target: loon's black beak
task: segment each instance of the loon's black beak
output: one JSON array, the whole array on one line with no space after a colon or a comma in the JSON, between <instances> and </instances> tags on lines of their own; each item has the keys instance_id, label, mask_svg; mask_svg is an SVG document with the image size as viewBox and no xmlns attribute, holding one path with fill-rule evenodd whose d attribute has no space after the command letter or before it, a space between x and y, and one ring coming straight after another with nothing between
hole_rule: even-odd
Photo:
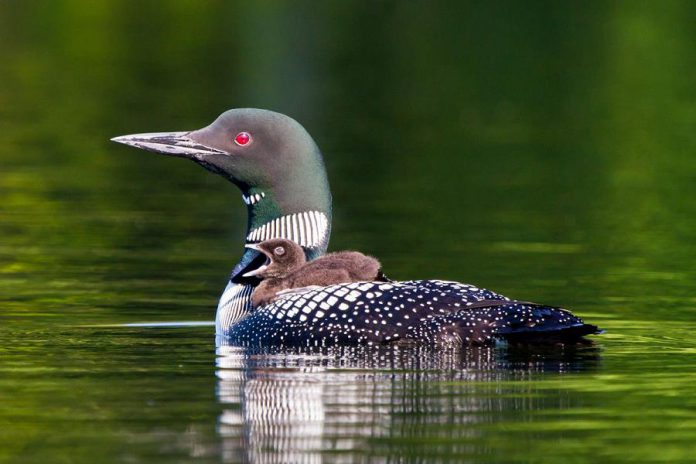
<instances>
[{"instance_id":1,"label":"loon's black beak","mask_svg":"<svg viewBox=\"0 0 696 464\"><path fill-rule=\"evenodd\" d=\"M173 156L199 160L208 155L223 154L227 154L224 151L204 145L188 137L191 132L172 132L168 133L151 133L126 135L112 138L111 140L115 142L158 153Z\"/></svg>"}]
</instances>

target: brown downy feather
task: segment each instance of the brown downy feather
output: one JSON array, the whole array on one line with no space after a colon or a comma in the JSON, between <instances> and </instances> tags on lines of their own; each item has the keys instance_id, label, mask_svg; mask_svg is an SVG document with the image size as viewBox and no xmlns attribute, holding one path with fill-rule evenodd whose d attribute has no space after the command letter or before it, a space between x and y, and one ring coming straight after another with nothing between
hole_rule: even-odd
<instances>
[{"instance_id":1,"label":"brown downy feather","mask_svg":"<svg viewBox=\"0 0 696 464\"><path fill-rule=\"evenodd\" d=\"M263 279L253 292L252 299L254 306L259 306L267 304L273 301L279 291L310 286L327 286L342 283L366 281L383 281L388 280L381 271L381 265L377 259L355 251L344 251L327 254L309 262L305 261L304 253L301 247L293 241L285 239L271 239L258 244L257 249L266 255L270 261L267 266L253 275Z\"/></svg>"}]
</instances>

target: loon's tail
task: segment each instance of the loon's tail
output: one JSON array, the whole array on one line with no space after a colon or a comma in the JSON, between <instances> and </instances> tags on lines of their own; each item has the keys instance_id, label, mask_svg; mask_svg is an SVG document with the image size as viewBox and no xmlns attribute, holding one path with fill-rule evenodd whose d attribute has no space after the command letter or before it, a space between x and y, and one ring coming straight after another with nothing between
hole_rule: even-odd
<instances>
[{"instance_id":1,"label":"loon's tail","mask_svg":"<svg viewBox=\"0 0 696 464\"><path fill-rule=\"evenodd\" d=\"M547 330L524 330L499 334L501 338L512 344L523 344L527 343L540 344L549 343L547 344L564 343L580 343L588 341L584 337L588 335L599 334L604 332L595 325L583 323L576 325Z\"/></svg>"},{"instance_id":2,"label":"loon's tail","mask_svg":"<svg viewBox=\"0 0 696 464\"><path fill-rule=\"evenodd\" d=\"M489 343L495 340L503 340L515 344L555 344L562 343L569 344L586 342L585 336L603 332L597 326L584 323L581 319L564 309L524 301L497 299L470 302L445 323L440 325L440 339L446 343L459 340L469 344Z\"/></svg>"},{"instance_id":3,"label":"loon's tail","mask_svg":"<svg viewBox=\"0 0 696 464\"><path fill-rule=\"evenodd\" d=\"M513 311L506 311L514 317L506 319L506 324L496 331L497 336L511 343L569 343L582 342L587 335L599 334L604 332L595 325L585 323L579 318L565 309L521 301L511 301L504 306ZM524 308L535 323L530 324L530 318L514 318L516 306Z\"/></svg>"}]
</instances>

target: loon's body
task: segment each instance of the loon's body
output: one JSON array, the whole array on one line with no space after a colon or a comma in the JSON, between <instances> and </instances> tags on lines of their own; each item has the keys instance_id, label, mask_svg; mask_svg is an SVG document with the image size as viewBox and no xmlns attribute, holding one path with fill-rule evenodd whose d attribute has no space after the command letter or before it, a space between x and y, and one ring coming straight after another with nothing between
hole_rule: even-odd
<instances>
[{"instance_id":1,"label":"loon's body","mask_svg":"<svg viewBox=\"0 0 696 464\"><path fill-rule=\"evenodd\" d=\"M587 333L588 327L566 310L531 303L511 301L496 293L467 284L435 280L417 280L394 282L361 282L333 285L281 298L260 308L232 327L226 334L235 344L248 345L324 346L428 343L447 346L486 344L498 339L514 341L560 341L574 339Z\"/></svg>"},{"instance_id":2,"label":"loon's body","mask_svg":"<svg viewBox=\"0 0 696 464\"><path fill-rule=\"evenodd\" d=\"M252 294L259 281L252 273L266 262L259 250L247 249L233 270L219 303L216 318L216 332L233 344L307 346L402 343L473 344L489 343L498 339L536 341L575 341L588 334L597 333L597 327L586 323L564 309L511 300L493 292L465 284L435 280L347 283L333 285L280 299L259 308L253 308ZM278 113L253 109L228 110L210 125L197 131L132 135L114 138L118 142L159 153L191 159L209 170L226 178L239 187L248 211L247 245L275 238L289 239L299 244L310 261L326 253L331 227L331 196L321 153L311 137L296 121Z\"/></svg>"},{"instance_id":3,"label":"loon's body","mask_svg":"<svg viewBox=\"0 0 696 464\"><path fill-rule=\"evenodd\" d=\"M273 302L280 296L304 291L316 287L326 287L334 284L383 280L380 270L381 264L374 258L355 251L344 251L325 254L307 263L304 251L300 245L290 240L279 238L264 241L256 245L246 245L250 248L260 251L267 257L267 263L252 271L246 273L245 277L253 276L263 279L255 288L252 294L252 304L257 308Z\"/></svg>"}]
</instances>

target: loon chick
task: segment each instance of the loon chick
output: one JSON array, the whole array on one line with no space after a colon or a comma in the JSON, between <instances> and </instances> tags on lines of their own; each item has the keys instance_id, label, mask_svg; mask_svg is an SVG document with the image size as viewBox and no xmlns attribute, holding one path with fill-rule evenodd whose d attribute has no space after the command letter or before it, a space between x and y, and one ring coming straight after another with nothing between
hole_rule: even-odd
<instances>
[{"instance_id":1,"label":"loon chick","mask_svg":"<svg viewBox=\"0 0 696 464\"><path fill-rule=\"evenodd\" d=\"M255 308L272 302L281 294L285 296L299 292L287 292L292 289L314 289L342 283L382 280L380 270L381 264L374 258L355 251L342 251L324 255L310 262L306 261L304 252L300 245L288 239L270 239L257 244L250 244L246 247L261 251L267 258L267 263L257 269L246 273L246 277L255 276L263 279L252 293L252 302Z\"/></svg>"},{"instance_id":2,"label":"loon chick","mask_svg":"<svg viewBox=\"0 0 696 464\"><path fill-rule=\"evenodd\" d=\"M446 345L461 345L491 343L497 340L536 342L576 342L584 336L600 332L596 326L585 323L567 310L543 305L515 301L473 285L437 280L421 280L398 282L359 282L338 284L291 296L258 308L253 307L251 296L260 279L245 274L263 265L265 258L258 250L246 249L230 276L219 302L216 317L216 333L229 344L246 345L315 346L408 343L432 343ZM247 244L274 238L286 238L299 243L309 261L326 253L331 227L331 195L322 156L313 139L300 124L285 115L261 109L232 109L224 113L208 126L194 131L126 135L112 139L117 142L166 155L187 158L234 183L241 191L248 214Z\"/></svg>"}]
</instances>

